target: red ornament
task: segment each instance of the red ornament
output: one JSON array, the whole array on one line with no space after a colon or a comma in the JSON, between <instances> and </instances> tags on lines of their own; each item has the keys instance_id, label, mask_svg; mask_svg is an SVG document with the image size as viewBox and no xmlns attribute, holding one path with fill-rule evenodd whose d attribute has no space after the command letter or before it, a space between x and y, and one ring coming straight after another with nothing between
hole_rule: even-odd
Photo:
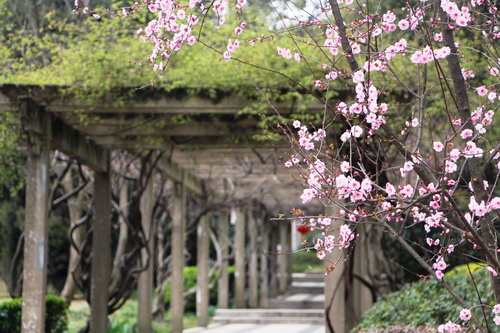
<instances>
[{"instance_id":1,"label":"red ornament","mask_svg":"<svg viewBox=\"0 0 500 333\"><path fill-rule=\"evenodd\" d=\"M307 234L310 230L311 229L307 226L303 225L299 225L298 227L297 225L297 230L301 235L302 238L305 238Z\"/></svg>"}]
</instances>

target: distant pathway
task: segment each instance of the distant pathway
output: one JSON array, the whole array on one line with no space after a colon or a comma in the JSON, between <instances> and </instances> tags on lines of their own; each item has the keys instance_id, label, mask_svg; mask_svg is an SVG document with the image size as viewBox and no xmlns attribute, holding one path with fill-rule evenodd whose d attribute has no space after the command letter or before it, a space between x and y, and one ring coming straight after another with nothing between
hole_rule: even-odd
<instances>
[{"instance_id":1,"label":"distant pathway","mask_svg":"<svg viewBox=\"0 0 500 333\"><path fill-rule=\"evenodd\" d=\"M292 324L270 324L266 325L260 324L233 324L221 325L215 324L217 325L211 325L207 328L196 328L184 330L184 333L324 333L326 328L322 325Z\"/></svg>"},{"instance_id":2,"label":"distant pathway","mask_svg":"<svg viewBox=\"0 0 500 333\"><path fill-rule=\"evenodd\" d=\"M324 275L313 273L293 273L292 282L285 295L269 300L267 309L217 309L211 325L207 328L196 328L185 330L185 333L325 333L324 318Z\"/></svg>"}]
</instances>

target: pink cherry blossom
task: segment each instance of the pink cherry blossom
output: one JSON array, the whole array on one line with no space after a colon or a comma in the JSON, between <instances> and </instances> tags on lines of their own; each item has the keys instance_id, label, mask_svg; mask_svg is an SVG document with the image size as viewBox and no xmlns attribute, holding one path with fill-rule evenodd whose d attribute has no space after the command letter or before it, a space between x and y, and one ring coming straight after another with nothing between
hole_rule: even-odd
<instances>
[{"instance_id":1,"label":"pink cherry blossom","mask_svg":"<svg viewBox=\"0 0 500 333\"><path fill-rule=\"evenodd\" d=\"M401 30L407 30L409 27L409 22L405 19L399 21L398 26Z\"/></svg>"},{"instance_id":2,"label":"pink cherry blossom","mask_svg":"<svg viewBox=\"0 0 500 333\"><path fill-rule=\"evenodd\" d=\"M465 309L465 308L460 311L460 319L466 321L470 320L471 316L471 312L470 309Z\"/></svg>"},{"instance_id":3,"label":"pink cherry blossom","mask_svg":"<svg viewBox=\"0 0 500 333\"><path fill-rule=\"evenodd\" d=\"M476 88L476 93L480 96L484 96L488 94L488 89L483 84L483 86Z\"/></svg>"},{"instance_id":4,"label":"pink cherry blossom","mask_svg":"<svg viewBox=\"0 0 500 333\"><path fill-rule=\"evenodd\" d=\"M344 161L340 164L340 168L342 172L347 172L351 170L351 168L349 162L345 161Z\"/></svg>"},{"instance_id":5,"label":"pink cherry blossom","mask_svg":"<svg viewBox=\"0 0 500 333\"><path fill-rule=\"evenodd\" d=\"M353 136L357 138L359 137L363 134L363 130L360 126L356 125L351 128L352 137Z\"/></svg>"},{"instance_id":6,"label":"pink cherry blossom","mask_svg":"<svg viewBox=\"0 0 500 333\"><path fill-rule=\"evenodd\" d=\"M387 194L389 195L387 196L394 196L396 192L396 191L395 187L391 184L390 183L386 183L385 189Z\"/></svg>"},{"instance_id":7,"label":"pink cherry blossom","mask_svg":"<svg viewBox=\"0 0 500 333\"><path fill-rule=\"evenodd\" d=\"M465 139L471 137L473 135L473 131L470 129L465 129L465 131L464 129L460 135L463 138L461 139Z\"/></svg>"},{"instance_id":8,"label":"pink cherry blossom","mask_svg":"<svg viewBox=\"0 0 500 333\"><path fill-rule=\"evenodd\" d=\"M353 73L353 79L354 83L364 82L365 78L365 76L363 72L361 71L355 71L357 72Z\"/></svg>"},{"instance_id":9,"label":"pink cherry blossom","mask_svg":"<svg viewBox=\"0 0 500 333\"><path fill-rule=\"evenodd\" d=\"M351 132L349 131L344 132L341 136L340 139L343 142L345 142L349 140L351 136Z\"/></svg>"},{"instance_id":10,"label":"pink cherry blossom","mask_svg":"<svg viewBox=\"0 0 500 333\"><path fill-rule=\"evenodd\" d=\"M433 143L433 148L436 152L440 152L444 149L444 145L439 141L437 141Z\"/></svg>"},{"instance_id":11,"label":"pink cherry blossom","mask_svg":"<svg viewBox=\"0 0 500 333\"><path fill-rule=\"evenodd\" d=\"M498 276L498 273L493 267L489 266L487 267L488 271L490 271L494 277Z\"/></svg>"}]
</instances>

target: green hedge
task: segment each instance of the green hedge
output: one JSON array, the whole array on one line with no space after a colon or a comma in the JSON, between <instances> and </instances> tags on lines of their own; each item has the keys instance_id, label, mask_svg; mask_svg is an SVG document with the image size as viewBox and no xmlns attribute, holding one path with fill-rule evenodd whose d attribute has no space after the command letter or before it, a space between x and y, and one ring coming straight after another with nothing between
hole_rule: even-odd
<instances>
[{"instance_id":1,"label":"green hedge","mask_svg":"<svg viewBox=\"0 0 500 333\"><path fill-rule=\"evenodd\" d=\"M66 302L62 298L52 295L46 295L45 333L62 333L66 331L68 322L68 308ZM21 332L22 302L22 298L17 298L0 304L0 333L10 333Z\"/></svg>"},{"instance_id":2,"label":"green hedge","mask_svg":"<svg viewBox=\"0 0 500 333\"><path fill-rule=\"evenodd\" d=\"M184 290L186 291L196 286L197 282L197 266L184 267ZM185 308L185 312L196 312L196 295L194 294L187 298ZM210 290L209 299L209 304L214 306L217 302L217 284ZM234 289L234 267L228 267L229 281L229 289L230 291ZM171 285L170 284L166 287L165 294L165 306L168 308L170 305ZM216 271L215 275L218 275L219 271Z\"/></svg>"},{"instance_id":3,"label":"green hedge","mask_svg":"<svg viewBox=\"0 0 500 333\"><path fill-rule=\"evenodd\" d=\"M352 331L357 332L361 329L384 327L391 325L410 325L414 327L427 324L437 325L458 319L461 307L455 300L434 278L428 281L420 280L409 287L387 295L382 299L376 302L371 309L364 313L360 325ZM467 266L462 265L445 274L444 279L470 306L479 304L478 295ZM483 303L491 306L495 304L492 290L490 284L490 274L485 267L474 264L469 264L470 269ZM483 318L479 307L472 309L479 318Z\"/></svg>"}]
</instances>

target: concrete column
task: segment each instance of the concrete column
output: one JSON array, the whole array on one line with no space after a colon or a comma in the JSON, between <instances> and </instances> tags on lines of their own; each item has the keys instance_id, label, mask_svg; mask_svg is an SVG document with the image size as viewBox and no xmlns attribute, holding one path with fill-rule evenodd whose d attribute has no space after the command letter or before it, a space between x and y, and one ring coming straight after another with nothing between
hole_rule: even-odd
<instances>
[{"instance_id":1,"label":"concrete column","mask_svg":"<svg viewBox=\"0 0 500 333\"><path fill-rule=\"evenodd\" d=\"M286 264L287 272L287 288L292 282L292 254L291 256L292 251L293 223L287 223L286 232L286 239L285 250L287 258Z\"/></svg>"},{"instance_id":2,"label":"concrete column","mask_svg":"<svg viewBox=\"0 0 500 333\"><path fill-rule=\"evenodd\" d=\"M229 284L228 267L229 245L229 218L228 213L225 209L219 212L219 218L217 222L217 236L220 248L222 260L220 264L219 270L218 289L218 308L223 309L228 309L228 303Z\"/></svg>"},{"instance_id":3,"label":"concrete column","mask_svg":"<svg viewBox=\"0 0 500 333\"><path fill-rule=\"evenodd\" d=\"M370 289L363 283L359 280L358 276L362 278L366 281L371 282L370 271L369 264L374 261L372 251L374 250L369 247L368 236L377 231L373 231L373 225L363 223L358 226L356 231L359 235L356 240L355 244L352 268L353 276L355 276L349 289L351 292L348 298L348 303L352 305L352 309L350 311L346 311L346 324L348 331L359 324L361 316L373 305L373 297Z\"/></svg>"},{"instance_id":4,"label":"concrete column","mask_svg":"<svg viewBox=\"0 0 500 333\"><path fill-rule=\"evenodd\" d=\"M206 327L208 324L209 289L208 277L209 265L209 252L210 248L209 235L209 217L207 213L200 218L197 230L197 265L198 269L197 276L196 304L197 324L200 327Z\"/></svg>"},{"instance_id":5,"label":"concrete column","mask_svg":"<svg viewBox=\"0 0 500 333\"><path fill-rule=\"evenodd\" d=\"M279 260L279 274L278 290L280 295L285 295L288 284L289 269L290 255L289 256L290 248L290 244L289 231L290 225L286 222L280 222L279 227L279 243L280 247L278 260Z\"/></svg>"},{"instance_id":6,"label":"concrete column","mask_svg":"<svg viewBox=\"0 0 500 333\"><path fill-rule=\"evenodd\" d=\"M324 260L325 267L330 268L331 265L335 265L333 272L325 276L325 312L326 324L325 322L326 333L342 333L346 331L345 327L345 280L344 275L345 266L343 253L337 248L330 254L328 254ZM326 210L326 216L334 218L338 216L339 209L335 206L328 206ZM339 236L339 227L344 224L342 220L332 220L331 229L335 230L332 235Z\"/></svg>"},{"instance_id":7,"label":"concrete column","mask_svg":"<svg viewBox=\"0 0 500 333\"><path fill-rule=\"evenodd\" d=\"M40 112L40 132L28 131L27 136L28 142L27 146L26 185L26 202L24 252L23 299L22 308L22 333L43 332L45 323L45 301L47 273L48 229L48 213L49 173L50 136L51 130L50 117ZM27 109L34 106L26 105Z\"/></svg>"},{"instance_id":8,"label":"concrete column","mask_svg":"<svg viewBox=\"0 0 500 333\"><path fill-rule=\"evenodd\" d=\"M246 227L245 215L244 211L240 208L236 208L235 211L236 216L235 227L235 242L234 246L235 260L235 308L246 308L245 299L245 284L246 286L245 254L246 250L245 245L245 237Z\"/></svg>"},{"instance_id":9,"label":"concrete column","mask_svg":"<svg viewBox=\"0 0 500 333\"><path fill-rule=\"evenodd\" d=\"M186 212L186 190L184 182L174 184L173 206L172 219L172 243L171 247L172 263L171 294L171 299L170 303L171 309L171 321L172 333L181 333L183 329L184 300L183 296L184 286L184 278L183 271L185 259L184 256L185 244Z\"/></svg>"},{"instance_id":10,"label":"concrete column","mask_svg":"<svg viewBox=\"0 0 500 333\"><path fill-rule=\"evenodd\" d=\"M90 327L90 333L96 333L107 332L108 324L108 313L107 309L108 297L108 289L110 281L111 265L111 193L110 176L109 172L94 172L94 215L92 239L92 253L91 276L90 299L91 314Z\"/></svg>"},{"instance_id":11,"label":"concrete column","mask_svg":"<svg viewBox=\"0 0 500 333\"><path fill-rule=\"evenodd\" d=\"M142 263L147 266L146 270L142 271L139 276L137 288L137 300L138 304L137 323L137 329L139 333L150 333L152 330L152 311L153 289L153 277L154 265L152 228L153 218L153 180L151 176L147 179L151 169L151 160L142 160L142 166L143 170L141 177L141 183L144 188L140 200L141 223L146 241L145 247L141 251L141 255Z\"/></svg>"},{"instance_id":12,"label":"concrete column","mask_svg":"<svg viewBox=\"0 0 500 333\"><path fill-rule=\"evenodd\" d=\"M258 217L259 232L261 241L260 244L260 293L259 308L268 308L268 296L269 274L268 266L269 254L268 255L269 248L269 243L270 235L268 226L266 222L262 217Z\"/></svg>"},{"instance_id":13,"label":"concrete column","mask_svg":"<svg viewBox=\"0 0 500 333\"><path fill-rule=\"evenodd\" d=\"M248 218L249 250L249 256L250 254L249 263L249 292L248 290L249 306L251 308L258 308L258 262L257 245L258 229L258 225L257 221L255 217L256 212L248 212Z\"/></svg>"},{"instance_id":14,"label":"concrete column","mask_svg":"<svg viewBox=\"0 0 500 333\"><path fill-rule=\"evenodd\" d=\"M278 294L278 274L275 273L278 272L278 255L274 254L280 249L279 244L279 224L275 222L272 222L269 227L270 233L269 231L270 237L270 244L271 254L269 257L269 270L271 273L269 283L270 297L275 298Z\"/></svg>"}]
</instances>

